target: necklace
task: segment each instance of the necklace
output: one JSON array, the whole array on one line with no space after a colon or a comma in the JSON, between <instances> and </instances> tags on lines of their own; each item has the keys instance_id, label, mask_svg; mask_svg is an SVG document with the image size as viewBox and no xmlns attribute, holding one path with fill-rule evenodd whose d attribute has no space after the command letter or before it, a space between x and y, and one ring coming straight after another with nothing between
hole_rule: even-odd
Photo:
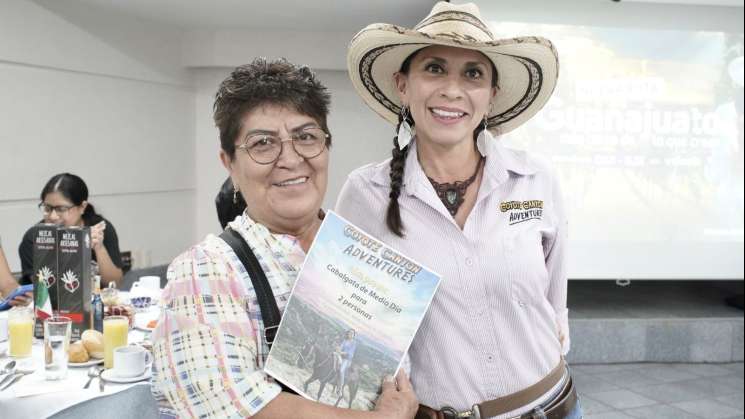
<instances>
[{"instance_id":1,"label":"necklace","mask_svg":"<svg viewBox=\"0 0 745 419\"><path fill-rule=\"evenodd\" d=\"M459 208L464 201L464 197L468 187L474 182L484 160L483 157L481 157L472 176L463 181L458 181L450 183L439 183L428 176L427 177L435 190L436 193L451 215L455 216Z\"/></svg>"}]
</instances>

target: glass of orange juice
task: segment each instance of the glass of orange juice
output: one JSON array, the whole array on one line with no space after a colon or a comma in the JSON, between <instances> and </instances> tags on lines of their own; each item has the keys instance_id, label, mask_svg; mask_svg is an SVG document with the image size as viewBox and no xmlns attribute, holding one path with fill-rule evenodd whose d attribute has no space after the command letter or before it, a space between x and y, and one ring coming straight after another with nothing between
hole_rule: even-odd
<instances>
[{"instance_id":1,"label":"glass of orange juice","mask_svg":"<svg viewBox=\"0 0 745 419\"><path fill-rule=\"evenodd\" d=\"M113 367L113 353L116 348L127 345L128 341L129 322L127 316L109 316L104 318L103 323L104 345L104 368L108 369Z\"/></svg>"},{"instance_id":2,"label":"glass of orange juice","mask_svg":"<svg viewBox=\"0 0 745 419\"><path fill-rule=\"evenodd\" d=\"M34 321L33 310L29 307L15 307L9 311L8 320L9 355L15 358L26 358L31 356L33 337Z\"/></svg>"}]
</instances>

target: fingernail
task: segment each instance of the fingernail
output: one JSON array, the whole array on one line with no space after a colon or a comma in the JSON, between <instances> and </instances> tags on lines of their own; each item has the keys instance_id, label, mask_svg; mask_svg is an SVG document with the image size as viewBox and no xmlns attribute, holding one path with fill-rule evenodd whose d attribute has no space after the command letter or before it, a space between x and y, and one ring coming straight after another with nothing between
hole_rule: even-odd
<instances>
[{"instance_id":1,"label":"fingernail","mask_svg":"<svg viewBox=\"0 0 745 419\"><path fill-rule=\"evenodd\" d=\"M395 379L394 376L390 375L386 375L384 378L384 381L389 383L394 382Z\"/></svg>"}]
</instances>

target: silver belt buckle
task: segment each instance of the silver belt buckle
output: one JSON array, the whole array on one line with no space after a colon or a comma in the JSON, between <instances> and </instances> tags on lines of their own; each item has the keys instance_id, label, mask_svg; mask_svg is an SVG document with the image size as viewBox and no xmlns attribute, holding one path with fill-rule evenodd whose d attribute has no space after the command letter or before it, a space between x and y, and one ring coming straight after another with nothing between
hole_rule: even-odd
<instances>
[{"instance_id":1,"label":"silver belt buckle","mask_svg":"<svg viewBox=\"0 0 745 419\"><path fill-rule=\"evenodd\" d=\"M440 413L441 411L446 419L482 419L478 405L473 405L471 409L466 411L460 412L452 407L446 406L440 409Z\"/></svg>"}]
</instances>

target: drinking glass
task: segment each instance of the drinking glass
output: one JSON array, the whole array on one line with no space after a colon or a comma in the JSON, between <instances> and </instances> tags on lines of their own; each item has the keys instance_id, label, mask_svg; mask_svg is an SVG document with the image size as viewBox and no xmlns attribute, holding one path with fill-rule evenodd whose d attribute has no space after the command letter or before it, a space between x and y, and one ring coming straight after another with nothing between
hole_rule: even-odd
<instances>
[{"instance_id":1,"label":"drinking glass","mask_svg":"<svg viewBox=\"0 0 745 419\"><path fill-rule=\"evenodd\" d=\"M109 316L104 318L103 324L104 344L104 368L108 369L113 367L113 353L116 348L127 345L128 340L127 340L129 328L129 319L125 316Z\"/></svg>"},{"instance_id":2,"label":"drinking glass","mask_svg":"<svg viewBox=\"0 0 745 419\"><path fill-rule=\"evenodd\" d=\"M9 311L8 318L9 356L20 359L31 357L33 339L34 319L33 312L30 307L15 307Z\"/></svg>"},{"instance_id":3,"label":"drinking glass","mask_svg":"<svg viewBox=\"0 0 745 419\"><path fill-rule=\"evenodd\" d=\"M44 340L45 378L48 380L58 380L63 379L67 376L68 362L68 351L70 342L71 330L71 319L64 317L54 316L44 320Z\"/></svg>"}]
</instances>

